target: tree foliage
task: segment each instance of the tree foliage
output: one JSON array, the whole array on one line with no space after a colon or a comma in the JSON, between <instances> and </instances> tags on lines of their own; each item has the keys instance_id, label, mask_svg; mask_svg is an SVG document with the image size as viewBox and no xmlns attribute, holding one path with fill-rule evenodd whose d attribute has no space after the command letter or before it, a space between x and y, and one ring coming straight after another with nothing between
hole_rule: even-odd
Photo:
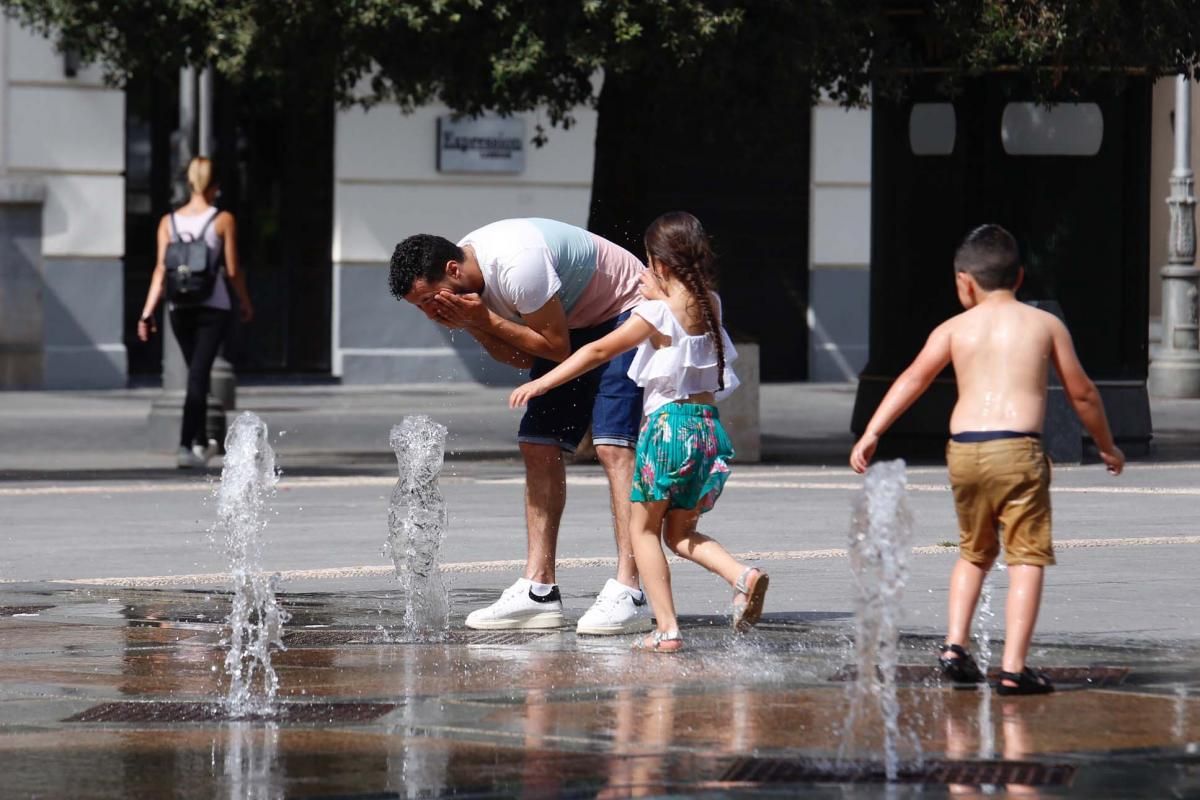
<instances>
[{"instance_id":1,"label":"tree foliage","mask_svg":"<svg viewBox=\"0 0 1200 800\"><path fill-rule=\"evenodd\" d=\"M1200 59L1200 3L1187 0L747 0L0 0L0 7L88 60L101 62L116 84L139 72L168 72L186 64L211 64L234 83L286 79L297 47L322 66L342 102L394 101L407 110L437 99L466 114L488 109L503 113L543 107L554 124L569 124L571 108L596 100L596 75L694 67L720 80L741 82L747 91L766 88L790 103L825 92L849 104L863 100L868 90L903 92L913 76L936 71L949 91L966 78L999 69L1027 73L1042 94L1058 93L1136 70L1153 75L1196 70Z\"/></svg>"}]
</instances>

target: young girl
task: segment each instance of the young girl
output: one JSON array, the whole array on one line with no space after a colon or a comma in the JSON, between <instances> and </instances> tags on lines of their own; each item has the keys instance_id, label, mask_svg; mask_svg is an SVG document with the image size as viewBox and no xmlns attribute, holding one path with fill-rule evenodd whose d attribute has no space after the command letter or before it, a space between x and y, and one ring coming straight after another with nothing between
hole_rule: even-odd
<instances>
[{"instance_id":1,"label":"young girl","mask_svg":"<svg viewBox=\"0 0 1200 800\"><path fill-rule=\"evenodd\" d=\"M722 326L720 300L710 287L713 257L707 236L696 217L680 211L662 215L650 225L644 236L649 268L641 277L644 301L618 330L581 348L549 373L514 390L509 403L515 408L637 346L638 350L628 373L644 390L644 419L638 441L632 491L631 529L635 561L656 616L657 630L635 646L656 652L676 652L683 648L672 597L669 570L659 537L676 553L725 578L734 588L733 625L742 632L760 619L769 578L763 571L736 561L719 543L695 530L699 516L713 507L729 474L728 462L734 454L714 402L737 386L737 379L727 366L737 355Z\"/></svg>"}]
</instances>

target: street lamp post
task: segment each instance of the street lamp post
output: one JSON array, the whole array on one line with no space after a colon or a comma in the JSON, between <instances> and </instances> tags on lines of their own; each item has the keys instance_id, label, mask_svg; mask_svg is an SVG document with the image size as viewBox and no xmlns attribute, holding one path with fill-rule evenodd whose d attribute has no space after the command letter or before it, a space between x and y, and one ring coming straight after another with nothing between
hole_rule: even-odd
<instances>
[{"instance_id":1,"label":"street lamp post","mask_svg":"<svg viewBox=\"0 0 1200 800\"><path fill-rule=\"evenodd\" d=\"M1161 271L1162 285L1162 345L1149 367L1148 386L1150 395L1183 398L1200 397L1200 327L1198 323L1198 295L1200 291L1200 270L1195 267L1196 246L1194 176L1190 161L1191 81L1188 75L1179 75L1176 84L1174 166L1170 177L1171 194L1167 201L1170 209L1168 261Z\"/></svg>"},{"instance_id":2,"label":"street lamp post","mask_svg":"<svg viewBox=\"0 0 1200 800\"><path fill-rule=\"evenodd\" d=\"M199 77L199 118L198 149L201 156L211 157L214 144L213 129L213 67L205 67ZM236 407L236 378L232 365L224 356L223 347L214 361L210 381L210 394L218 400L225 411L233 411ZM229 292L232 301L236 303L233 293Z\"/></svg>"}]
</instances>

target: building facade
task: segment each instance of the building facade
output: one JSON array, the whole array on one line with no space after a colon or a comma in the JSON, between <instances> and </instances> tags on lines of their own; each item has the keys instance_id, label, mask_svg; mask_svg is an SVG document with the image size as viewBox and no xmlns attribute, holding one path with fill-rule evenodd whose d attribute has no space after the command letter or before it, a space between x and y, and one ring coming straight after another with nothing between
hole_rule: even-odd
<instances>
[{"instance_id":1,"label":"building facade","mask_svg":"<svg viewBox=\"0 0 1200 800\"><path fill-rule=\"evenodd\" d=\"M115 388L127 385L126 353L122 338L124 227L125 93L105 86L99 69L72 63L44 39L0 15L0 388Z\"/></svg>"},{"instance_id":2,"label":"building facade","mask_svg":"<svg viewBox=\"0 0 1200 800\"><path fill-rule=\"evenodd\" d=\"M375 383L512 380L516 373L488 358L468 335L431 325L418 310L391 297L387 289L388 263L397 241L414 233L434 233L453 240L486 223L505 217L550 217L583 227L587 223L593 165L596 112L580 109L570 130L552 130L548 143L540 148L527 145L537 121L536 114L521 115L517 120L523 132L524 170L506 174L438 172L438 119L448 116L448 109L429 106L407 116L387 105L365 111L357 107L339 111L336 122L333 260L332 373L346 383Z\"/></svg>"},{"instance_id":3,"label":"building facade","mask_svg":"<svg viewBox=\"0 0 1200 800\"><path fill-rule=\"evenodd\" d=\"M871 114L870 109L847 109L824 99L812 109L812 144L809 276L809 306L807 317L809 332L809 380L835 382L854 381L867 361L869 318L867 311L870 276L871 214Z\"/></svg>"},{"instance_id":4,"label":"building facade","mask_svg":"<svg viewBox=\"0 0 1200 800\"><path fill-rule=\"evenodd\" d=\"M512 382L516 373L489 360L468 336L431 327L416 310L389 297L386 269L395 242L414 232L434 232L453 239L496 218L543 215L579 225L587 224L593 175L596 113L580 108L570 130L552 129L545 147L528 144L540 119L536 112L515 118L523 130L523 168L504 173L439 170L439 123L449 112L435 105L404 116L394 106L378 105L368 111L355 107L332 113L330 168L304 180L332 183L317 193L333 196L299 224L304 228L325 217L328 258L310 252L302 281L286 260L274 264L275 244L250 241L256 230L278 228L271 214L246 213L243 228L252 289L264 297L259 322L234 337L239 351L271 338L271 358L233 359L242 369L313 370L353 384L461 381ZM0 388L116 388L128 385L132 372L155 374L160 356L131 339L131 305L143 295L152 251L149 231L161 208L126 208L127 201L148 205L149 148L164 137L145 134L146 122L128 109L127 93L105 86L98 67L74 64L48 41L0 16ZM798 267L807 273L807 378L818 381L855 381L868 357L871 238L872 112L821 101L811 111L808 217L794 222L807 244ZM1168 79L1154 89L1150 197L1150 313L1159 307L1158 268L1165 262L1167 178L1171 169L1173 94ZM255 213L270 192L248 180L230 195ZM288 360L288 330L320 340L310 356ZM242 134L228 125L227 146L241 148ZM272 300L278 285L285 284L292 299ZM135 229L138 241L127 247L126 233ZM1192 105L1200 130L1200 101Z\"/></svg>"}]
</instances>

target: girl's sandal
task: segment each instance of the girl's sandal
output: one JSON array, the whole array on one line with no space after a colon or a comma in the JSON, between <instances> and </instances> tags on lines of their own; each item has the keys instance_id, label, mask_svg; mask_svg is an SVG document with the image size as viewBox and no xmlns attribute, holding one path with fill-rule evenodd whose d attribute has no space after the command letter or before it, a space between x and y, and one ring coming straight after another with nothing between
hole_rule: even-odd
<instances>
[{"instance_id":1,"label":"girl's sandal","mask_svg":"<svg viewBox=\"0 0 1200 800\"><path fill-rule=\"evenodd\" d=\"M769 583L769 575L755 567L748 567L740 576L734 584L735 592L733 602L733 629L738 632L746 632L758 622L762 615L765 596ZM742 602L738 602L739 595L744 595L746 599Z\"/></svg>"},{"instance_id":2,"label":"girl's sandal","mask_svg":"<svg viewBox=\"0 0 1200 800\"><path fill-rule=\"evenodd\" d=\"M679 652L685 646L678 629L667 632L655 631L650 635L635 642L632 649L636 651L642 651L666 654Z\"/></svg>"}]
</instances>

